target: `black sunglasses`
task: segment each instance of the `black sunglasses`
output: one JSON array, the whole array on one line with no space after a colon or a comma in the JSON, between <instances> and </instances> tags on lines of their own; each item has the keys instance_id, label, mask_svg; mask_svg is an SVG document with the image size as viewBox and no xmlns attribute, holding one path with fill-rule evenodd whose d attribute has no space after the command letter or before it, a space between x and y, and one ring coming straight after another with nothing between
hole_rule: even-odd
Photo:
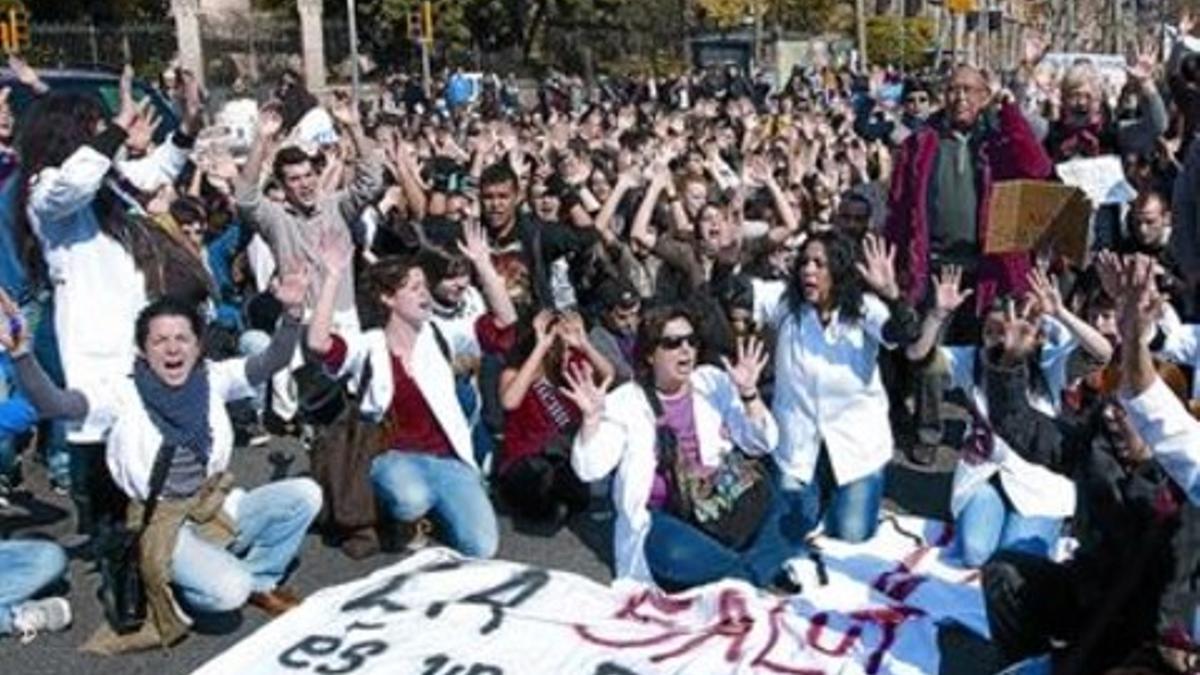
<instances>
[{"instance_id":1,"label":"black sunglasses","mask_svg":"<svg viewBox=\"0 0 1200 675\"><path fill-rule=\"evenodd\" d=\"M698 340L694 333L674 336L665 336L659 339L658 344L660 348L672 351L679 349L685 344L693 348L698 347Z\"/></svg>"}]
</instances>

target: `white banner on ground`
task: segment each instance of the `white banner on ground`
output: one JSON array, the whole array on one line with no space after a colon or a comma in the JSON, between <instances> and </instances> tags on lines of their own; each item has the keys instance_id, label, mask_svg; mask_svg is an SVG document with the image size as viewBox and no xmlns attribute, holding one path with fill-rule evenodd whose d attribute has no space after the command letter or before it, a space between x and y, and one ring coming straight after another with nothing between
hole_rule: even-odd
<instances>
[{"instance_id":1,"label":"white banner on ground","mask_svg":"<svg viewBox=\"0 0 1200 675\"><path fill-rule=\"evenodd\" d=\"M938 671L937 623L956 621L986 637L986 622L976 574L948 565L943 545L951 539L944 525L920 520L888 518L873 541L855 546L823 541L820 553L798 562L807 585L804 594L781 598L735 582L723 582L674 596L622 581L608 587L576 575L507 562L466 560L445 549L429 549L358 581L321 591L197 671L197 675L335 674L506 675L623 675L735 673L893 673L911 675Z\"/></svg>"}]
</instances>

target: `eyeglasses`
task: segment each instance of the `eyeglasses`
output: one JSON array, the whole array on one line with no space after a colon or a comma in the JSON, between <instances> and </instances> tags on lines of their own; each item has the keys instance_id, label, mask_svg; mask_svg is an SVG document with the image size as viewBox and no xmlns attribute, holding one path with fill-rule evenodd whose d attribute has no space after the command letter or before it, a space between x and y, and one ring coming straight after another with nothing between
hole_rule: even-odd
<instances>
[{"instance_id":1,"label":"eyeglasses","mask_svg":"<svg viewBox=\"0 0 1200 675\"><path fill-rule=\"evenodd\" d=\"M658 346L663 349L670 351L678 350L685 345L695 349L698 345L698 340L694 333L674 336L664 336L658 340Z\"/></svg>"}]
</instances>

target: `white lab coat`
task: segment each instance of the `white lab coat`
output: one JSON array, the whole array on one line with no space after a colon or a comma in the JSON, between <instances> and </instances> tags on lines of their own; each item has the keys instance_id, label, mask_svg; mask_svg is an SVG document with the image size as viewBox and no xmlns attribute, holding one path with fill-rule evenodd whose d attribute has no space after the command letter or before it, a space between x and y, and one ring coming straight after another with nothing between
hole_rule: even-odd
<instances>
[{"instance_id":1,"label":"white lab coat","mask_svg":"<svg viewBox=\"0 0 1200 675\"><path fill-rule=\"evenodd\" d=\"M1015 510L1021 515L1063 518L1073 515L1076 505L1076 487L1070 479L1047 468L1027 461L1009 447L1003 439L997 436L993 438L995 447L991 460L973 463L960 456L954 474L951 498L951 513L957 518L975 491L999 472L1001 483ZM1070 356L1079 343L1061 323L1047 316L1041 323L1047 339L1041 351L1041 370L1047 382L1048 396L1029 395L1029 404L1040 412L1052 417L1057 417L1058 402L1066 385L1066 367ZM978 349L974 347L940 347L940 356L946 360L949 369L948 390L959 389L972 401L980 415L987 416L988 404L984 388L976 383L976 361Z\"/></svg>"},{"instance_id":2,"label":"white lab coat","mask_svg":"<svg viewBox=\"0 0 1200 675\"><path fill-rule=\"evenodd\" d=\"M585 440L579 434L574 441L571 462L578 476L585 481L596 481L615 471L613 498L617 513L613 536L616 577L653 583L643 547L651 524L647 506L657 465L656 448L656 419L650 403L640 385L633 381L618 387L607 395L599 427ZM764 455L774 447L778 438L778 429L770 413L756 421L749 418L733 383L725 372L711 366L699 366L692 374L691 381L695 420L701 464L714 468L723 455L737 447L752 455Z\"/></svg>"},{"instance_id":3,"label":"white lab coat","mask_svg":"<svg viewBox=\"0 0 1200 675\"><path fill-rule=\"evenodd\" d=\"M776 326L774 412L782 433L773 457L782 471L802 482L812 481L822 444L825 443L837 485L845 485L876 472L886 465L893 453L894 445L888 416L889 406L878 365L879 347L892 348L883 342L882 330L891 313L878 297L868 294L863 297L863 318L848 323L841 320L836 311L827 326L822 324L814 308L806 305L798 315L788 306L784 282L756 282L754 291L756 319Z\"/></svg>"},{"instance_id":4,"label":"white lab coat","mask_svg":"<svg viewBox=\"0 0 1200 675\"><path fill-rule=\"evenodd\" d=\"M168 141L141 160L119 162L84 144L59 166L45 168L31 179L27 211L32 230L39 241L54 291L54 322L68 388L85 389L89 383L117 379L129 373L135 352L134 331L135 318L147 301L143 274L135 268L133 255L102 230L91 205L114 167L139 189L150 193L176 177L187 161L187 151ZM77 443L100 442L106 430L91 419L71 425L68 439Z\"/></svg>"},{"instance_id":5,"label":"white lab coat","mask_svg":"<svg viewBox=\"0 0 1200 675\"><path fill-rule=\"evenodd\" d=\"M1193 504L1200 504L1200 422L1191 416L1178 398L1160 378L1156 378L1155 384L1135 397L1123 397L1123 403L1135 428L1143 440L1150 447L1154 457L1166 472L1186 493Z\"/></svg>"},{"instance_id":6,"label":"white lab coat","mask_svg":"<svg viewBox=\"0 0 1200 675\"><path fill-rule=\"evenodd\" d=\"M413 349L412 362L416 367L409 373L450 442L456 455L470 467L479 469L474 456L470 428L456 395L453 371L437 343L432 326L427 324L420 331ZM360 333L351 331L338 335L346 342L347 354L337 373L338 378L349 375L354 383L358 384L369 359L372 374L367 390L362 397L360 408L364 414L376 420L382 419L390 408L394 392L394 383L391 354L384 333L380 328Z\"/></svg>"},{"instance_id":7,"label":"white lab coat","mask_svg":"<svg viewBox=\"0 0 1200 675\"><path fill-rule=\"evenodd\" d=\"M149 483L154 461L162 445L162 436L146 411L131 375L118 378L94 381L79 390L88 401L87 419L98 427L110 429L106 441L106 461L115 483L128 497L143 502L149 497ZM223 470L229 465L234 438L231 422L226 409L226 402L250 397L255 392L245 375L246 358L238 358L217 362L207 361L209 388L209 421L212 434L212 446L207 468L207 476Z\"/></svg>"}]
</instances>

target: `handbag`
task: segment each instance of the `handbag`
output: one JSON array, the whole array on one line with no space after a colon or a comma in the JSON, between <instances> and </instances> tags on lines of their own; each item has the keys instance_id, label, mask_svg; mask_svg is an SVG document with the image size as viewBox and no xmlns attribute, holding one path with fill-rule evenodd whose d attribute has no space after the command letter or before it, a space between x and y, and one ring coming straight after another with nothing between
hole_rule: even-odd
<instances>
[{"instance_id":1,"label":"handbag","mask_svg":"<svg viewBox=\"0 0 1200 675\"><path fill-rule=\"evenodd\" d=\"M386 443L386 425L363 418L359 410L358 395L351 394L343 387L338 394L338 415L316 436L310 455L310 462L313 478L320 486L325 496L318 520L325 529L350 539L365 533L379 523L375 494L369 477L372 462ZM370 385L372 370L369 360L365 365L358 389L359 395Z\"/></svg>"},{"instance_id":2,"label":"handbag","mask_svg":"<svg viewBox=\"0 0 1200 675\"><path fill-rule=\"evenodd\" d=\"M748 545L760 528L770 506L771 488L767 472L761 461L735 447L721 457L719 464L713 469L702 468L681 452L674 432L660 421L656 431L656 448L659 470L669 477L668 508L672 514L683 519L729 548L740 551ZM657 418L662 418L662 405L652 385L642 385Z\"/></svg>"},{"instance_id":3,"label":"handbag","mask_svg":"<svg viewBox=\"0 0 1200 675\"><path fill-rule=\"evenodd\" d=\"M151 521L166 480L177 446L169 445L157 452L151 473L150 492L144 506L140 526L137 530L130 529L125 522L119 522L100 536L96 552L101 580L101 585L98 591L106 619L115 632L123 635L139 631L146 620L146 597L139 561L139 550L141 534Z\"/></svg>"}]
</instances>

